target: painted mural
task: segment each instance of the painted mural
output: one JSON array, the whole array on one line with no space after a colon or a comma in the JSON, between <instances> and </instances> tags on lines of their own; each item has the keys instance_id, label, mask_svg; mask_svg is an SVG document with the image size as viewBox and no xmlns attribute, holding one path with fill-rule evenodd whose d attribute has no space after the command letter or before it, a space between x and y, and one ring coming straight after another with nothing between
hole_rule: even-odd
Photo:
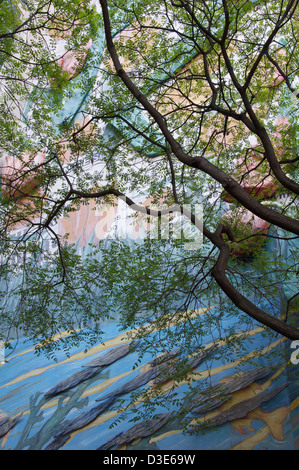
<instances>
[{"instance_id":1,"label":"painted mural","mask_svg":"<svg viewBox=\"0 0 299 470\"><path fill-rule=\"evenodd\" d=\"M146 353L138 365L138 342L145 339L134 339L134 332L121 330L114 320L103 325L103 341L86 350L83 339L80 347L71 347L68 357L61 351L57 351L55 360L36 354L33 343L26 337L13 341L8 355L4 354L0 369L0 445L3 450L175 450L287 450L299 449L299 367L295 360L277 368L275 351L284 351L290 359L293 352L289 341L278 336L271 342L265 339L262 328L257 323L243 339L247 352L246 363L236 350L229 360L220 351L224 345L221 338L206 335L202 349L182 358L179 334L176 347L167 354L157 349L156 357ZM58 234L68 234L70 243L76 243L79 250L108 238L118 229L121 213L118 200L108 207L97 206L92 202L58 221ZM133 403L141 409L145 400L141 392L157 388L160 398L174 387L179 397L185 397L182 409L178 410L175 404L166 409L161 405L155 408L156 417L134 420ZM223 217L232 220L237 215L247 227L249 223L253 232L271 233L271 227L246 212L238 215L232 201L223 193ZM83 63L79 64L76 56L64 55L60 65L68 72L76 90L76 78L90 50L103 51L104 37L88 43ZM57 119L56 124L67 118L78 119L89 94L78 88ZM169 378L169 373L179 359L185 359L192 369L185 381L177 383ZM271 180L264 180L260 187L255 180L244 182L248 191L259 190L266 202L276 191ZM267 238L265 250L284 252L286 257L291 256L292 244L299 242ZM142 236L142 220L133 220L128 238L133 243ZM160 330L161 338L179 324L184 325L184 318L174 316L167 330ZM235 247L237 257L243 257L254 252L256 246ZM188 313L194 321L209 313L203 308ZM132 141L132 148L146 152L145 142L137 139ZM285 299L291 295L289 284L282 286L281 307ZM107 132L121 132L114 121L107 124ZM127 120L141 119L133 110L129 112ZM187 399L190 385L195 389L191 399ZM132 404L131 392L139 392ZM94 70L90 69L91 77L96 77L96 65ZM254 360L256 351L260 351L258 362ZM185 64L172 65L176 71ZM218 307L216 303L212 308L216 315ZM191 57L184 57L184 63L190 61ZM298 317L298 311L293 311L294 318ZM153 334L145 331L144 336Z\"/></svg>"}]
</instances>

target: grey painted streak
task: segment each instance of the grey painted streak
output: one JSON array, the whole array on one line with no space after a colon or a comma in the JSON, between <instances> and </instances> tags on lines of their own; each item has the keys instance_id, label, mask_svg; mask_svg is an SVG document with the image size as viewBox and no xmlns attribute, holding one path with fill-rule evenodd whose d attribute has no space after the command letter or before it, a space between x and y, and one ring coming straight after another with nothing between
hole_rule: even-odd
<instances>
[{"instance_id":1,"label":"grey painted streak","mask_svg":"<svg viewBox=\"0 0 299 470\"><path fill-rule=\"evenodd\" d=\"M270 365L265 367L262 367L243 372L235 376L233 379L226 383L221 383L207 389L195 395L187 408L192 409L192 413L197 414L202 414L215 408L223 403L226 399L225 397L238 390L246 387L256 380L266 377L273 369ZM209 404L205 404L208 400ZM195 409L199 404L200 406Z\"/></svg>"}]
</instances>

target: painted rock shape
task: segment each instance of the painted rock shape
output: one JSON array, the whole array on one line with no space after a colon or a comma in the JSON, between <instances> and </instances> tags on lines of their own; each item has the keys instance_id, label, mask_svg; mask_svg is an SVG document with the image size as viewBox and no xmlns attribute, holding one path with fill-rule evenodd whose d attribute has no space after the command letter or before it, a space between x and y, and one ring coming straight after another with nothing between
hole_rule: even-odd
<instances>
[{"instance_id":1,"label":"painted rock shape","mask_svg":"<svg viewBox=\"0 0 299 470\"><path fill-rule=\"evenodd\" d=\"M253 382L267 376L273 370L271 366L265 366L242 372L233 376L231 380L225 383L219 383L211 387L196 394L187 408L192 409L192 413L198 415L203 414L221 405L226 399L226 397L230 397L232 393L248 386Z\"/></svg>"},{"instance_id":2,"label":"painted rock shape","mask_svg":"<svg viewBox=\"0 0 299 470\"><path fill-rule=\"evenodd\" d=\"M264 392L260 393L252 398L250 398L234 405L222 412L220 412L213 417L204 421L203 424L199 425L192 426L186 430L189 433L200 430L201 426L208 427L212 427L219 426L226 423L234 420L243 418L251 411L252 411L258 407L263 403L269 401L277 395L289 385L289 383L285 383L272 390L268 392Z\"/></svg>"}]
</instances>

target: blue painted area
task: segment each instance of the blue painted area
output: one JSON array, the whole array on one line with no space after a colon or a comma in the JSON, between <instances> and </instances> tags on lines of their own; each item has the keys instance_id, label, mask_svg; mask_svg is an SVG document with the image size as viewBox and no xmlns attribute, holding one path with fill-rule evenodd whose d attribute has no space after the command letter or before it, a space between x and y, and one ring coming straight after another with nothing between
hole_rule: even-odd
<instances>
[{"instance_id":1,"label":"blue painted area","mask_svg":"<svg viewBox=\"0 0 299 470\"><path fill-rule=\"evenodd\" d=\"M5 365L1 367L0 398L0 409L12 416L20 412L25 414L10 433L4 448L9 449L17 448L27 423L30 418L30 399L38 393L42 393L37 401L42 400L43 394L60 381L80 370L82 366L96 356L78 358L72 357L81 350L73 347L70 353L70 360L64 363L65 357L62 352L58 354L56 363L48 360L43 356L36 356L30 348L33 344L21 338L12 356ZM83 409L77 410L75 404L68 414L66 419L71 419L83 411L90 409L98 404L95 400L108 393L112 393L118 387L140 373L140 367L133 372L132 365L138 360L138 352L134 351L108 367L103 369L96 378L88 381L83 385L81 399L85 400ZM208 449L227 449L238 443L244 436L236 431L230 424L226 424L199 436L191 436L181 431L171 436L162 439L150 448L173 450ZM109 428L115 421L116 417L107 418L101 423L75 433L69 441L64 445L63 449L95 449L120 432L127 430L129 426L128 422L134 415L129 413L128 418L120 422L117 427ZM33 421L30 433L31 437L44 430L45 435L43 449L53 437L45 433L46 426L57 410L57 400L52 398L46 401L41 421ZM284 442L277 442L269 436L259 446L272 449L292 448L292 432L291 425L287 419L284 424L285 436ZM280 407L289 405L289 396L286 389L270 402L261 407L268 413ZM235 358L231 356L231 366L220 371L211 377L213 384L239 370L238 366L232 363L238 358L237 353ZM210 362L201 364L197 370L205 372L209 365L213 370L226 365L226 362L220 354ZM106 325L103 341L108 341L118 335L117 327L114 323ZM111 384L101 392L97 392L94 387L98 387L112 377L117 377L125 372L129 374ZM258 333L253 342L247 345L248 352L264 345L264 338ZM186 384L178 387L179 397L189 390ZM263 356L263 363L271 363L273 359L271 353ZM285 381L286 377L282 374L277 382L270 386L276 387ZM179 430L177 422L172 426L168 424L167 431ZM141 367L151 359L151 355L146 354L142 361ZM258 421L251 424L256 431L263 425ZM126 394L120 397L128 404L130 399L130 394ZM162 407L158 407L157 412L166 412ZM60 421L58 415L56 421L59 430ZM253 365L245 364L245 368L251 369ZM31 371L31 376L22 376ZM64 392L65 398L69 396L68 392ZM148 446L144 439L142 446ZM173 406L173 412L178 410ZM77 386L70 394L77 390Z\"/></svg>"}]
</instances>

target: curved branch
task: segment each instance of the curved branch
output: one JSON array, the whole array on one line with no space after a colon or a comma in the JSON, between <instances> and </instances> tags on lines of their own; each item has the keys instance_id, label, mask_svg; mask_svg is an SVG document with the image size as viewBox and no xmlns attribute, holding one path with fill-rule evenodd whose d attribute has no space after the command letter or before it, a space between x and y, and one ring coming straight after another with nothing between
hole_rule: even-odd
<instances>
[{"instance_id":1,"label":"curved branch","mask_svg":"<svg viewBox=\"0 0 299 470\"><path fill-rule=\"evenodd\" d=\"M122 67L112 39L109 14L106 0L100 0L103 14L105 32L108 50L113 61L116 72L131 93L143 106L155 120L176 157L183 163L191 167L198 168L211 176L217 181L221 183L224 188L248 209L255 214L267 221L299 235L299 225L297 221L276 212L264 206L252 197L234 180L203 157L193 158L185 153L168 128L164 118L130 79ZM222 233L226 232L231 240L233 236L229 227L219 225L215 233L210 232L207 228L203 226L203 233L220 251L219 257L213 271L213 276L220 287L233 302L239 308L253 318L277 332L291 339L299 339L299 330L288 325L260 309L236 290L226 277L225 272L229 256L229 246L222 240ZM163 210L155 211L135 204L117 190L108 190L106 192L123 198L128 205L149 215L162 216ZM77 196L86 197L98 197L97 193L86 195L75 190ZM190 220L198 226L195 215L190 213ZM182 214L182 208L177 205L172 211L179 210Z\"/></svg>"}]
</instances>

